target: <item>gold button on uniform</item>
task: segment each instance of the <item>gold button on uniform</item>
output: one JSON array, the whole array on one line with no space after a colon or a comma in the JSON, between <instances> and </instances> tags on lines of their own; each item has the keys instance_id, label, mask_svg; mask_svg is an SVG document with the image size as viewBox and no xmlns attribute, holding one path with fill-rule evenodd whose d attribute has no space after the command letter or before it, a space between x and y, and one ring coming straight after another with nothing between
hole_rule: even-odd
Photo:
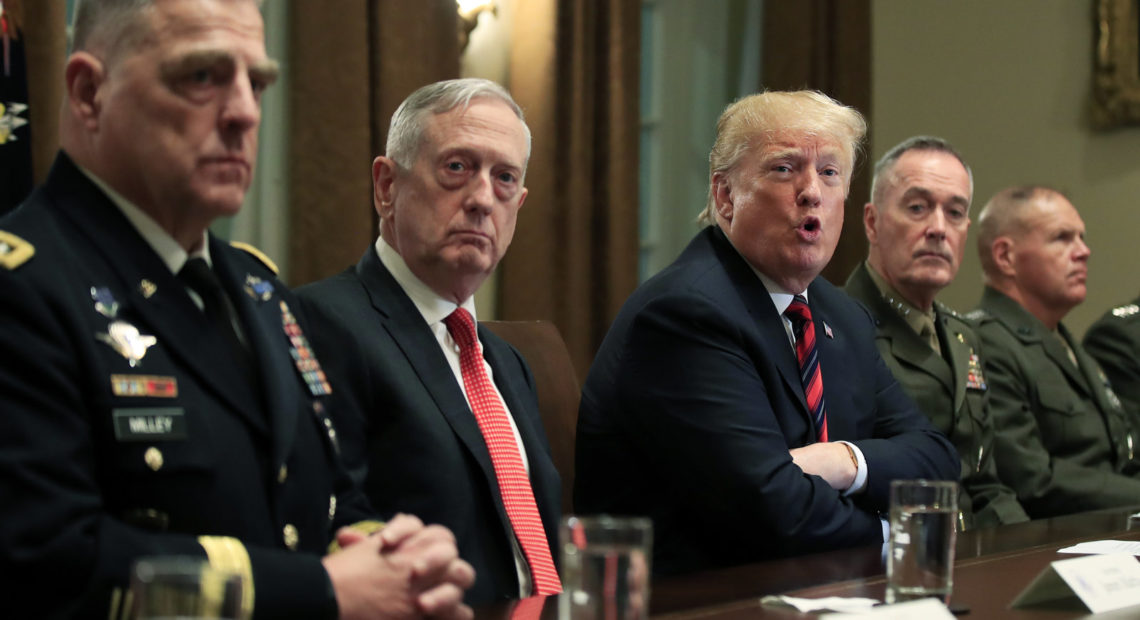
<instances>
[{"instance_id":1,"label":"gold button on uniform","mask_svg":"<svg viewBox=\"0 0 1140 620\"><path fill-rule=\"evenodd\" d=\"M277 477L278 484L283 484L287 481L288 473L287 466L284 464L282 464L279 469Z\"/></svg>"},{"instance_id":2,"label":"gold button on uniform","mask_svg":"<svg viewBox=\"0 0 1140 620\"><path fill-rule=\"evenodd\" d=\"M162 452L157 448L152 446L147 449L144 454L144 462L154 471L158 471L163 465L164 460Z\"/></svg>"},{"instance_id":3,"label":"gold button on uniform","mask_svg":"<svg viewBox=\"0 0 1140 620\"><path fill-rule=\"evenodd\" d=\"M330 521L333 520L336 512L337 503L336 496L330 493L330 500L329 504L328 517Z\"/></svg>"},{"instance_id":4,"label":"gold button on uniform","mask_svg":"<svg viewBox=\"0 0 1140 620\"><path fill-rule=\"evenodd\" d=\"M299 535L296 527L291 524L286 524L283 529L283 536L286 547L290 550L296 550L299 542Z\"/></svg>"}]
</instances>

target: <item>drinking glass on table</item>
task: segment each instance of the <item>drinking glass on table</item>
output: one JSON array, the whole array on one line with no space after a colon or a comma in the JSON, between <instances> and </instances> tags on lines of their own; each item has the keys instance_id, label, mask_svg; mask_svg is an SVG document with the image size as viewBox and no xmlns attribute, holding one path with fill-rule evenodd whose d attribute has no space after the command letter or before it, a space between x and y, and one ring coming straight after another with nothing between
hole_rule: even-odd
<instances>
[{"instance_id":1,"label":"drinking glass on table","mask_svg":"<svg viewBox=\"0 0 1140 620\"><path fill-rule=\"evenodd\" d=\"M646 517L613 517L604 515L593 517L568 516L562 520L559 539L560 543L563 592L559 599L559 615L562 620L582 620L600 618L611 620L647 619L649 611L652 539L652 522Z\"/></svg>"},{"instance_id":2,"label":"drinking glass on table","mask_svg":"<svg viewBox=\"0 0 1140 620\"><path fill-rule=\"evenodd\" d=\"M173 620L209 618L214 619L241 619L244 582L240 574L217 569L201 558L177 556L140 557L134 564L131 575L130 596L134 611L132 617L136 620Z\"/></svg>"},{"instance_id":3,"label":"drinking glass on table","mask_svg":"<svg viewBox=\"0 0 1140 620\"><path fill-rule=\"evenodd\" d=\"M887 579L886 602L891 603L929 597L935 597L948 604L953 583L952 575L955 549L958 484L952 481L894 480L890 487L890 536L887 558Z\"/></svg>"}]
</instances>

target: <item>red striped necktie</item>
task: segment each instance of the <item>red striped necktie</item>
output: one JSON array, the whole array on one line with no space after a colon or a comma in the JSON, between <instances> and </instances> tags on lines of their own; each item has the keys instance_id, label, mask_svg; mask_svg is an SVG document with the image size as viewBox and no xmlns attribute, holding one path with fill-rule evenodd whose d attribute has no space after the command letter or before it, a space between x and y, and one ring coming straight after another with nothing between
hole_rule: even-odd
<instances>
[{"instance_id":1,"label":"red striped necktie","mask_svg":"<svg viewBox=\"0 0 1140 620\"><path fill-rule=\"evenodd\" d=\"M808 406L816 432L817 442L828 442L827 422L822 377L818 357L815 328L806 298L797 294L785 312L791 321L796 340L795 348L800 370L800 376Z\"/></svg>"},{"instance_id":2,"label":"red striped necktie","mask_svg":"<svg viewBox=\"0 0 1140 620\"><path fill-rule=\"evenodd\" d=\"M460 348L460 367L466 394L482 435L489 451L506 512L531 571L535 595L549 595L561 593L561 584L553 563L547 537L536 504L533 493L506 410L486 372L472 317L461 307L443 320L449 332Z\"/></svg>"}]
</instances>

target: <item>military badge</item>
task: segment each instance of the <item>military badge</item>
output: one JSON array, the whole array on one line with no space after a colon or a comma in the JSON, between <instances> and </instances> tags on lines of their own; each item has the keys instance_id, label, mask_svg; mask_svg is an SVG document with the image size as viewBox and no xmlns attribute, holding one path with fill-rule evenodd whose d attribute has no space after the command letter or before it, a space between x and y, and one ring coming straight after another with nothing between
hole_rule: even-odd
<instances>
[{"instance_id":1,"label":"military badge","mask_svg":"<svg viewBox=\"0 0 1140 620\"><path fill-rule=\"evenodd\" d=\"M331 394L332 390L327 378L314 354L295 317L291 312L286 302L282 300L280 304L284 332L290 343L290 353L294 360L297 368L313 396Z\"/></svg>"},{"instance_id":2,"label":"military badge","mask_svg":"<svg viewBox=\"0 0 1140 620\"><path fill-rule=\"evenodd\" d=\"M94 305L95 310L108 319L115 319L120 306L107 287L91 287L90 292Z\"/></svg>"},{"instance_id":3,"label":"military badge","mask_svg":"<svg viewBox=\"0 0 1140 620\"><path fill-rule=\"evenodd\" d=\"M971 347L968 361L967 384L967 389L986 390L987 386L983 374L979 358Z\"/></svg>"},{"instance_id":4,"label":"military badge","mask_svg":"<svg viewBox=\"0 0 1140 620\"><path fill-rule=\"evenodd\" d=\"M123 397L143 397L176 398L178 394L176 377L169 376L112 374L110 378L113 395Z\"/></svg>"},{"instance_id":5,"label":"military badge","mask_svg":"<svg viewBox=\"0 0 1140 620\"><path fill-rule=\"evenodd\" d=\"M267 301L272 297L274 290L273 284L250 274L247 274L244 287L245 292L253 299L263 301Z\"/></svg>"},{"instance_id":6,"label":"military badge","mask_svg":"<svg viewBox=\"0 0 1140 620\"><path fill-rule=\"evenodd\" d=\"M117 352L125 357L132 368L138 366L150 347L156 344L157 340L154 336L141 334L135 326L119 319L109 324L106 333L96 333L95 338L109 345Z\"/></svg>"},{"instance_id":7,"label":"military badge","mask_svg":"<svg viewBox=\"0 0 1140 620\"><path fill-rule=\"evenodd\" d=\"M8 142L17 140L15 130L27 124L28 120L19 116L28 109L28 105L16 102L6 102L8 104L0 103L0 144L4 144Z\"/></svg>"},{"instance_id":8,"label":"military badge","mask_svg":"<svg viewBox=\"0 0 1140 620\"><path fill-rule=\"evenodd\" d=\"M157 290L157 285L147 279L142 279L139 284L139 290L143 297L147 299L154 295Z\"/></svg>"}]
</instances>

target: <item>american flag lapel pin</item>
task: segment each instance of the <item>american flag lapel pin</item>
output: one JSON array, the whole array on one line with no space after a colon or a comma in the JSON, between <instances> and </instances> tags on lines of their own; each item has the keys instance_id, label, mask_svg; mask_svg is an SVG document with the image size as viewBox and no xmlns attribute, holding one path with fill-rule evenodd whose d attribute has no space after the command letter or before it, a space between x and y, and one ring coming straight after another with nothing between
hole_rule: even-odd
<instances>
[{"instance_id":1,"label":"american flag lapel pin","mask_svg":"<svg viewBox=\"0 0 1140 620\"><path fill-rule=\"evenodd\" d=\"M824 330L826 337L830 339L834 339L834 334L832 329L828 323L825 320L823 323Z\"/></svg>"}]
</instances>

